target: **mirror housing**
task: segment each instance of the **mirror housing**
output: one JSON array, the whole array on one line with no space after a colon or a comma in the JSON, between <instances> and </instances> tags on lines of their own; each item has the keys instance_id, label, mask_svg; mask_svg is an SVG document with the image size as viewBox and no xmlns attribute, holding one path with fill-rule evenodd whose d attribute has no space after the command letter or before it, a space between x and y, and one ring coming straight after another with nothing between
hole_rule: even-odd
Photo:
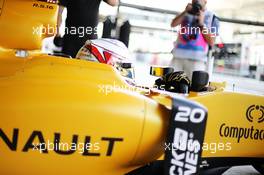
<instances>
[{"instance_id":1,"label":"mirror housing","mask_svg":"<svg viewBox=\"0 0 264 175\"><path fill-rule=\"evenodd\" d=\"M150 71L150 75L160 77L162 77L170 73L173 73L174 72L174 68L172 67L167 67L155 66L151 66Z\"/></svg>"}]
</instances>

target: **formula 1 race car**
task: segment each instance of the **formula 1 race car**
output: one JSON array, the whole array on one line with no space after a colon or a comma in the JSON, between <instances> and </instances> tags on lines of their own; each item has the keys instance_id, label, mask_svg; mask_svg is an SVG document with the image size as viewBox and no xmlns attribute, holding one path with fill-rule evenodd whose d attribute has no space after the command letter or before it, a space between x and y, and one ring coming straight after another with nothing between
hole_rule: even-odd
<instances>
[{"instance_id":1,"label":"formula 1 race car","mask_svg":"<svg viewBox=\"0 0 264 175\"><path fill-rule=\"evenodd\" d=\"M207 173L214 169L213 174L222 173L230 167L238 165L253 165L260 173L264 174L264 97L255 95L243 94L224 91L224 83L211 83L207 85L208 75L204 72L195 72L189 91L183 84L175 86L172 80L179 79L179 74L173 73L171 69L156 67L152 67L152 75L163 77L155 83L164 87L165 91L158 87L150 90L143 87L139 87L127 79L133 78L132 73L126 73L126 69L131 67L119 62L113 62L109 65L78 59L73 59L40 53L42 39L51 35L47 27L51 29L55 27L57 17L58 7L55 1L17 0L0 0L0 116L0 174L10 175L21 174L35 174L44 175L57 173L67 175L73 174L112 175L151 175L198 174ZM110 49L104 48L94 41L90 45L100 47L104 51L98 50L105 61L110 53L116 57L123 57L117 53L112 53ZM184 93L180 94L174 92L175 88L182 88ZM85 51L83 47L79 54ZM107 50L109 53L100 53Z\"/></svg>"}]
</instances>

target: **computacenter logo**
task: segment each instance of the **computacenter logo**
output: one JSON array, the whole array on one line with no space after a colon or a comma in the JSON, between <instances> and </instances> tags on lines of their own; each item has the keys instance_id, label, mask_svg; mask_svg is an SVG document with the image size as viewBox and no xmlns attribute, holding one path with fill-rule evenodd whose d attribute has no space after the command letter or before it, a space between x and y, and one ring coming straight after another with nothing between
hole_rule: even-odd
<instances>
[{"instance_id":1,"label":"computacenter logo","mask_svg":"<svg viewBox=\"0 0 264 175\"><path fill-rule=\"evenodd\" d=\"M264 119L264 107L260 105L252 105L247 108L245 117L250 123L254 124L253 126L249 127L229 126L228 124L224 123L220 126L219 133L221 137L232 138L233 138L237 139L237 143L241 143L239 142L243 139L248 140L246 139L262 141L264 140L264 133L263 126L260 130L260 128L257 128L263 123Z\"/></svg>"},{"instance_id":2,"label":"computacenter logo","mask_svg":"<svg viewBox=\"0 0 264 175\"><path fill-rule=\"evenodd\" d=\"M255 120L259 123L262 123L264 120L264 107L260 105L252 105L247 109L246 113L246 117L249 122L254 122Z\"/></svg>"}]
</instances>

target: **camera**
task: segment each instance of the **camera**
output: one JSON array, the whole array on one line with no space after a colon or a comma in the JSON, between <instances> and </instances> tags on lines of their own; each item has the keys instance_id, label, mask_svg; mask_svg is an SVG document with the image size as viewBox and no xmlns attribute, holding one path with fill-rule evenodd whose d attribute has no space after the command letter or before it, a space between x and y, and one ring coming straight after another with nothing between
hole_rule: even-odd
<instances>
[{"instance_id":1,"label":"camera","mask_svg":"<svg viewBox=\"0 0 264 175\"><path fill-rule=\"evenodd\" d=\"M195 1L192 5L193 6L191 11L189 11L190 14L195 15L199 15L200 11L201 9L202 11L202 5L199 0Z\"/></svg>"}]
</instances>

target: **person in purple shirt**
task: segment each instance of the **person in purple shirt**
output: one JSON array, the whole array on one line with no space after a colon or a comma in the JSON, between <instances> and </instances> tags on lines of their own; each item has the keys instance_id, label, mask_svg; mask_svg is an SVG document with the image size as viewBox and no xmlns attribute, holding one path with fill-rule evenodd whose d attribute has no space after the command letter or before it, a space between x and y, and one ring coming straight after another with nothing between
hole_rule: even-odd
<instances>
[{"instance_id":1,"label":"person in purple shirt","mask_svg":"<svg viewBox=\"0 0 264 175\"><path fill-rule=\"evenodd\" d=\"M206 9L207 0L192 0L192 3L188 4L183 12L172 20L171 27L179 26L180 28L177 40L174 45L174 49L172 50L173 58L171 64L175 69L177 71L185 71L186 75L191 78L193 71L205 71L208 52L210 47L213 47L215 43L215 39L219 33L219 21L217 17L211 12Z\"/></svg>"}]
</instances>

